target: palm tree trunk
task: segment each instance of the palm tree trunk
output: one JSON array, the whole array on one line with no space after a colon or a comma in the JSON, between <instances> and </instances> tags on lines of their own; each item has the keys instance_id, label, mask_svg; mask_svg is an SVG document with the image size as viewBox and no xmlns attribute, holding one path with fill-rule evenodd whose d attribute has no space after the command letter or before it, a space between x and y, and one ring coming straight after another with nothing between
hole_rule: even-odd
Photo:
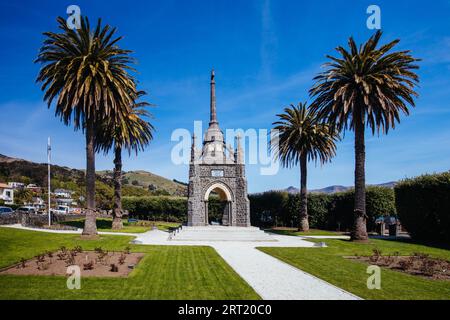
<instances>
[{"instance_id":1,"label":"palm tree trunk","mask_svg":"<svg viewBox=\"0 0 450 320\"><path fill-rule=\"evenodd\" d=\"M122 176L122 159L121 157L122 149L119 145L115 147L115 151L114 166L115 164L114 173L114 193L113 212L113 216L112 229L123 229L122 216L122 205L121 201L122 193L122 186L121 182Z\"/></svg>"},{"instance_id":2,"label":"palm tree trunk","mask_svg":"<svg viewBox=\"0 0 450 320\"><path fill-rule=\"evenodd\" d=\"M355 186L354 219L354 223L351 235L351 239L354 240L364 241L368 239L366 224L366 205L365 182L365 134L364 115L354 118L355 132Z\"/></svg>"},{"instance_id":3,"label":"palm tree trunk","mask_svg":"<svg viewBox=\"0 0 450 320\"><path fill-rule=\"evenodd\" d=\"M300 188L300 205L299 220L299 224L298 231L308 231L309 229L308 215L307 206L307 153L302 153L300 157L300 173L301 177Z\"/></svg>"},{"instance_id":4,"label":"palm tree trunk","mask_svg":"<svg viewBox=\"0 0 450 320\"><path fill-rule=\"evenodd\" d=\"M94 142L95 136L94 127L94 123L93 119L87 119L86 128L86 157L87 161L86 170L86 205L87 203L86 217L83 232L82 234L85 236L93 236L97 235L96 219L95 206L95 157Z\"/></svg>"}]
</instances>

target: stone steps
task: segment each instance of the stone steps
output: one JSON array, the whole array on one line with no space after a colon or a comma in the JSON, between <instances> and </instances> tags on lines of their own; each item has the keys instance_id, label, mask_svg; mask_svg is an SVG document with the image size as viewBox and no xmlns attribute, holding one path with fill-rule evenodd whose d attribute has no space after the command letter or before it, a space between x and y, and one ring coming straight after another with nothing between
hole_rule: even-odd
<instances>
[{"instance_id":1,"label":"stone steps","mask_svg":"<svg viewBox=\"0 0 450 320\"><path fill-rule=\"evenodd\" d=\"M268 234L256 227L237 227L215 226L203 226L199 227L184 227L178 232L171 236L171 240L174 241L233 241L258 242L277 241L272 235Z\"/></svg>"}]
</instances>

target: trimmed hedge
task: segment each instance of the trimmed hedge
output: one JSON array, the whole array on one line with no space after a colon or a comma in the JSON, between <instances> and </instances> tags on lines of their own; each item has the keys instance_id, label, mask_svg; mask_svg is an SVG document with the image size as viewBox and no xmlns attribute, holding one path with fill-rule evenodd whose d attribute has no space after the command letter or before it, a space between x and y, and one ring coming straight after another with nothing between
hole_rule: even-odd
<instances>
[{"instance_id":1,"label":"trimmed hedge","mask_svg":"<svg viewBox=\"0 0 450 320\"><path fill-rule=\"evenodd\" d=\"M140 197L133 196L129 197L123 197L122 204L123 209L128 210L131 217L146 220L161 220L175 222L185 222L187 219L187 198L183 197L159 196L148 196Z\"/></svg>"},{"instance_id":2,"label":"trimmed hedge","mask_svg":"<svg viewBox=\"0 0 450 320\"><path fill-rule=\"evenodd\" d=\"M144 220L158 220L183 223L187 221L187 197L161 196L146 196L142 197L134 196L122 197L122 206L124 210L128 210L130 217L132 217ZM218 197L211 196L209 200L209 218L215 220L221 220L224 208L224 203L217 198Z\"/></svg>"},{"instance_id":3,"label":"trimmed hedge","mask_svg":"<svg viewBox=\"0 0 450 320\"><path fill-rule=\"evenodd\" d=\"M287 219L284 213L288 213L284 209L288 200L288 194L285 192L270 191L260 194L255 194L249 195L250 205L250 211L251 225L258 226L268 226L277 225L280 223L286 223Z\"/></svg>"},{"instance_id":4,"label":"trimmed hedge","mask_svg":"<svg viewBox=\"0 0 450 320\"><path fill-rule=\"evenodd\" d=\"M352 226L353 222L354 189L346 192L331 194L308 194L308 207L309 221L311 228L325 229L330 230L350 230ZM300 198L299 194L289 194L285 192L268 192L250 196L250 203L252 223L262 227L279 226L296 227L298 223L298 214L300 210ZM395 198L393 189L381 187L367 187L366 192L366 210L368 217L367 226L370 231L375 229L375 219L380 216L391 215L396 215Z\"/></svg>"},{"instance_id":5,"label":"trimmed hedge","mask_svg":"<svg viewBox=\"0 0 450 320\"><path fill-rule=\"evenodd\" d=\"M298 216L300 205L300 198L298 194L289 194L285 192L270 191L265 193L249 195L250 202L251 224L256 226L265 227L279 226L296 227L298 223ZM350 230L353 223L353 208L354 191L332 194L308 194L308 209L310 226L314 228L332 230ZM177 222L187 222L187 198L183 197L163 196L150 196L140 197L132 196L123 198L123 208L129 211L130 216L145 220L159 220ZM381 187L367 187L367 198L368 230L375 230L374 222L376 217L387 215L395 215L396 211L393 190ZM217 197L210 197L209 214L211 219L220 220L223 213L223 205Z\"/></svg>"},{"instance_id":6,"label":"trimmed hedge","mask_svg":"<svg viewBox=\"0 0 450 320\"><path fill-rule=\"evenodd\" d=\"M432 241L444 243L450 243L450 172L438 174L425 175L411 179L406 179L396 185L395 191L397 211L402 224L412 237L418 240Z\"/></svg>"}]
</instances>

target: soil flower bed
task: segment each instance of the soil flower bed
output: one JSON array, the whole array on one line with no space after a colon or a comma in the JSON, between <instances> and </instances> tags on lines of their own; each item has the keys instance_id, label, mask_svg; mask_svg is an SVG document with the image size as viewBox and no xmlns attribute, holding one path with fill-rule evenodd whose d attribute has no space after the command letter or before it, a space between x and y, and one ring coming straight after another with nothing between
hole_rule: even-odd
<instances>
[{"instance_id":1,"label":"soil flower bed","mask_svg":"<svg viewBox=\"0 0 450 320\"><path fill-rule=\"evenodd\" d=\"M50 275L64 276L68 275L66 267L76 265L80 267L82 277L126 277L135 267L143 257L145 253L130 253L128 249L122 252L109 252L105 251L100 248L96 248L95 251L83 251L80 246L70 250L63 247L56 252L47 252L28 260L22 259L18 264L2 269L0 274L27 275L37 275L52 276Z\"/></svg>"},{"instance_id":2,"label":"soil flower bed","mask_svg":"<svg viewBox=\"0 0 450 320\"><path fill-rule=\"evenodd\" d=\"M450 262L442 259L430 258L428 254L419 253L415 253L411 256L389 255L385 256L381 255L381 251L375 249L373 255L369 257L365 256L354 256L346 257L344 258L361 261L374 265L404 272L413 275L421 276L437 280L450 280Z\"/></svg>"}]
</instances>

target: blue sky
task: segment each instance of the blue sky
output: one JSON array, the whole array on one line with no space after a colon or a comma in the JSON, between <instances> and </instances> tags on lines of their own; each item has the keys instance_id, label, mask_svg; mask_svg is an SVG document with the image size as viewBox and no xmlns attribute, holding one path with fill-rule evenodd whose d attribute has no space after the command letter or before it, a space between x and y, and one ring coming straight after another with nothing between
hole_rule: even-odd
<instances>
[{"instance_id":1,"label":"blue sky","mask_svg":"<svg viewBox=\"0 0 450 320\"><path fill-rule=\"evenodd\" d=\"M366 8L372 3L381 7L383 43L400 37L399 49L409 49L421 59L419 98L409 117L404 117L400 125L386 136L367 136L367 183L376 184L421 174L450 170L450 1L367 1L361 0L333 1L273 1L267 0L221 1L80 1L70 1L2 1L0 5L0 35L2 39L0 54L0 153L40 162L46 162L46 138L51 135L53 142L53 162L81 169L85 164L83 135L60 123L42 101L42 94L35 80L40 66L32 64L43 39L41 32L56 29L56 16L64 16L68 5L76 3L91 20L102 17L104 22L118 27L118 34L125 36L120 45L135 51L140 87L150 93L148 100L156 105L152 110L156 130L155 139L144 153L124 159L124 170L144 169L172 179L187 181L187 166L171 164L170 153L175 143L170 140L171 132L178 127L193 130L193 120L203 120L207 125L209 106L209 72L213 66L216 71L218 116L221 128L270 128L276 114L289 104L308 100L307 91L327 54L333 54L336 45L344 45L352 34L358 42L364 41L373 33L366 28ZM353 185L353 135L349 131L338 145L337 155L329 165L319 166L310 165L308 185L311 189L336 184ZM276 176L260 176L258 165L249 165L247 171L250 193L299 185L299 168L280 170ZM97 155L97 169L112 169L112 156Z\"/></svg>"}]
</instances>

